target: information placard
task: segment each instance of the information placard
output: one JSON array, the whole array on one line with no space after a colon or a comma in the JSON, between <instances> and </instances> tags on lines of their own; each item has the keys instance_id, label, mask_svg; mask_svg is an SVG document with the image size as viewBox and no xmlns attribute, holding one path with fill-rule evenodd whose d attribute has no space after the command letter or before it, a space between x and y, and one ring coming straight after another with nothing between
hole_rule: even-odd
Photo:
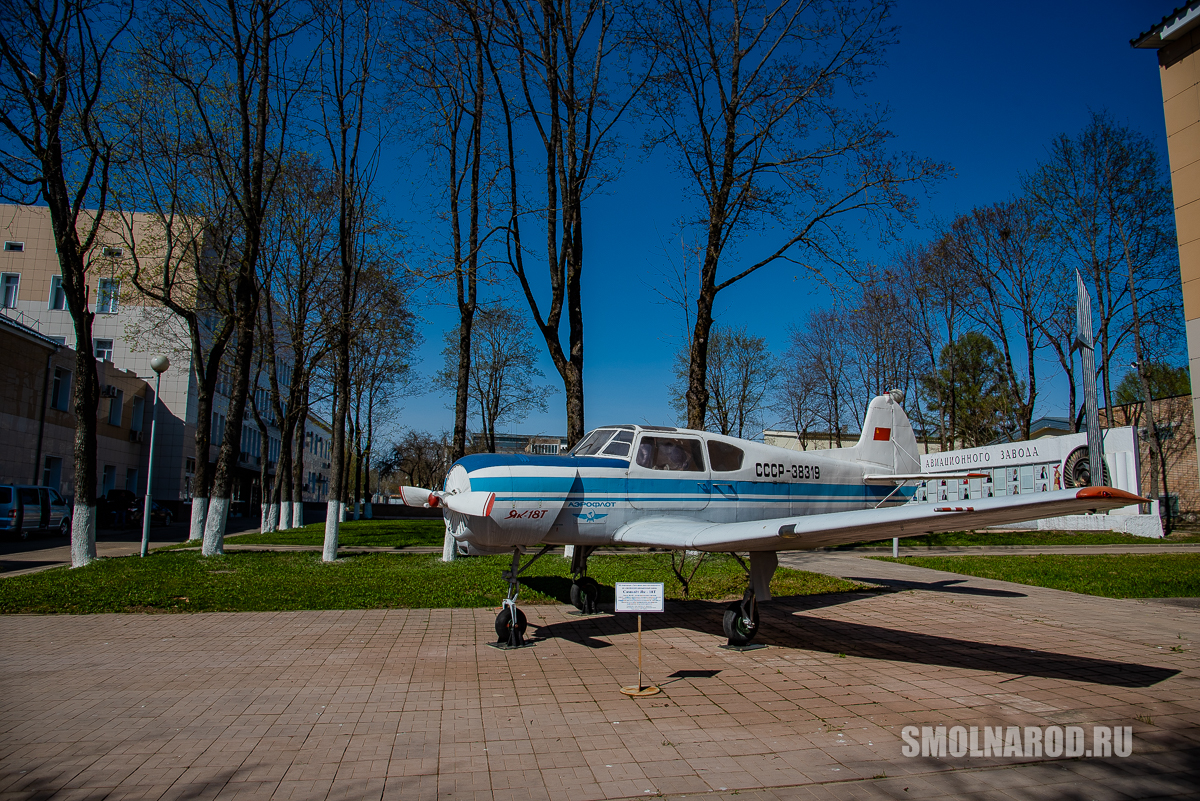
<instances>
[{"instance_id":1,"label":"information placard","mask_svg":"<svg viewBox=\"0 0 1200 801\"><path fill-rule=\"evenodd\" d=\"M644 582L619 582L615 583L616 597L615 612L647 613L664 611L664 600L665 596L664 583Z\"/></svg>"}]
</instances>

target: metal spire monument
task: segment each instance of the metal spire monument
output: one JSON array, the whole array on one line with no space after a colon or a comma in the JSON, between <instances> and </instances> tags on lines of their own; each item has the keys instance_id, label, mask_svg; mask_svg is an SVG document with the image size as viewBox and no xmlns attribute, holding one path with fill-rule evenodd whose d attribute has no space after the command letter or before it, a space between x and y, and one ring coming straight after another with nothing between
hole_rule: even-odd
<instances>
[{"instance_id":1,"label":"metal spire monument","mask_svg":"<svg viewBox=\"0 0 1200 801\"><path fill-rule=\"evenodd\" d=\"M1098 419L1096 377L1090 296L1079 271L1076 270L1078 296L1077 307L1077 330L1072 349L1079 349L1082 357L1083 380L1090 477L1089 484L1096 487L1104 484L1103 460L1103 438Z\"/></svg>"}]
</instances>

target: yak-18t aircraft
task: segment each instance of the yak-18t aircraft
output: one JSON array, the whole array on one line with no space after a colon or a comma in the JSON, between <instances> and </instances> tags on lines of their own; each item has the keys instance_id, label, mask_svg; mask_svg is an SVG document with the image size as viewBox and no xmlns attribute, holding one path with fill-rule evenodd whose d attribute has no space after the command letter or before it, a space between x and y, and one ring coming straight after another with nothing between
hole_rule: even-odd
<instances>
[{"instance_id":1,"label":"yak-18t aircraft","mask_svg":"<svg viewBox=\"0 0 1200 801\"><path fill-rule=\"evenodd\" d=\"M527 620L516 604L519 574L554 546L573 545L571 600L581 610L594 611L599 585L587 575L587 557L599 546L640 546L697 551L749 553L748 590L724 614L723 628L730 645L745 645L756 635L759 623L758 602L770 600L769 584L781 550L803 550L865 540L976 528L1059 515L1104 510L1146 501L1134 494L1108 487L1088 487L958 502L954 506L908 503L916 480L972 477L972 473L921 474L915 434L902 407L903 392L893 390L870 401L859 441L854 446L820 451L798 451L701 431L641 425L612 425L593 430L565 456L478 454L465 456L451 468L441 491L402 487L405 504L442 508L449 533L471 554L513 553L512 569L503 572L510 590L495 624L500 642L520 646ZM532 548L541 549L522 567L521 554Z\"/></svg>"}]
</instances>

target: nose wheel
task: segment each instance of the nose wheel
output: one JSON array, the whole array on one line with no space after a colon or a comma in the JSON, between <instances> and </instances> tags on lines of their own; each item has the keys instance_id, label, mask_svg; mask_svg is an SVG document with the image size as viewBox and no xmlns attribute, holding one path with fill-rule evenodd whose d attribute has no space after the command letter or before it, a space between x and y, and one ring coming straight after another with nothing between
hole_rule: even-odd
<instances>
[{"instance_id":1,"label":"nose wheel","mask_svg":"<svg viewBox=\"0 0 1200 801\"><path fill-rule=\"evenodd\" d=\"M497 641L489 644L501 650L529 647L537 643L526 642L524 636L528 625L526 615L516 606L520 588L519 575L541 556L550 550L551 546L546 546L523 566L520 565L521 548L514 548L511 569L503 571L502 576L508 583L508 592L495 622Z\"/></svg>"}]
</instances>

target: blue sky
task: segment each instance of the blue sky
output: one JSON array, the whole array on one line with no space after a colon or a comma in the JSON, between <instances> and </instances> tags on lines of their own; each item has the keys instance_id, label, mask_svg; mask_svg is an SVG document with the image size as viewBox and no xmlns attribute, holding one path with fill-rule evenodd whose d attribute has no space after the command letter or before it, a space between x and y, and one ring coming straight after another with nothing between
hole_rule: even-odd
<instances>
[{"instance_id":1,"label":"blue sky","mask_svg":"<svg viewBox=\"0 0 1200 801\"><path fill-rule=\"evenodd\" d=\"M1078 133L1092 110L1108 110L1117 120L1145 133L1167 153L1156 52L1131 48L1128 41L1174 9L1175 2L1013 2L984 4L898 0L895 19L901 27L899 41L869 91L873 100L890 105L896 147L950 163L955 173L922 202L918 216L925 228L904 231L906 240L927 238L929 222L1010 197L1017 191L1021 174L1033 168L1057 133ZM666 392L683 329L681 315L653 292L650 285L681 255L677 220L687 212L681 180L657 154L646 157L632 141L620 176L585 208L585 416L587 427L616 422L675 423ZM746 327L779 352L785 348L785 327L799 322L822 299L793 267L782 265L765 268L718 296L718 323ZM441 368L442 331L455 324L455 311L421 296L425 341L416 370L427 376ZM406 399L398 425L436 432L453 427L448 397L432 393ZM562 390L550 396L547 411L508 428L524 433L560 434L566 429ZM1065 383L1053 381L1039 401L1038 414L1065 414ZM863 258L882 262L888 255L871 236L864 234L859 246ZM547 385L561 385L549 359L543 355L542 367ZM414 188L397 177L393 197L413 196ZM419 240L423 223L415 211L407 224ZM398 173L412 175L407 165L397 164ZM748 240L742 247L752 253L756 243Z\"/></svg>"}]
</instances>

